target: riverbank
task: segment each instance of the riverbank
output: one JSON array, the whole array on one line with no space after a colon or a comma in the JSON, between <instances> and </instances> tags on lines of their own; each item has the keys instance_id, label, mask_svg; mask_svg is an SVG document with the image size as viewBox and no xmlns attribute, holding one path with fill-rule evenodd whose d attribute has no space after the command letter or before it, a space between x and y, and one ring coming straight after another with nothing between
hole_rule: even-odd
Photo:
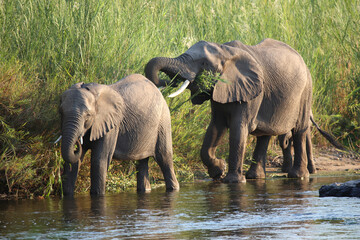
<instances>
[{"instance_id":1,"label":"riverbank","mask_svg":"<svg viewBox=\"0 0 360 240\"><path fill-rule=\"evenodd\" d=\"M360 178L360 156L355 154L350 153L338 150L332 147L322 147L314 146L313 149L315 166L317 171L314 175L322 175L326 176L339 175L355 174L359 174ZM267 170L270 174L287 175L282 173L280 168L283 160L282 155L280 149L275 149L275 153L273 157L269 158L267 165Z\"/></svg>"},{"instance_id":2,"label":"riverbank","mask_svg":"<svg viewBox=\"0 0 360 240\"><path fill-rule=\"evenodd\" d=\"M360 146L360 87L360 44L359 40L360 30L359 0L347 1L306 0L302 1L204 1L143 1L93 0L81 1L33 0L25 1L16 0L12 1L0 1L0 37L0 194L7 193L18 195L47 197L61 194L61 171L62 161L59 144L53 144L61 133L58 110L61 93L77 82L111 84L130 74L137 73L143 74L146 63L156 56L176 57L197 42L203 40L221 44L237 39L248 45L254 45L266 38L273 38L286 43L300 53L309 69L313 80L313 113L317 123L325 130L330 132L344 145L358 150ZM189 100L188 91L177 98L167 99L172 119L174 163L179 182L188 182L206 177L206 170L201 163L199 151L211 116L209 102L194 106ZM134 163L114 162L109 169L107 192L123 191L135 186L136 170ZM89 156L86 156L78 177L76 193L89 193ZM163 183L158 166L151 160L151 186ZM224 138L217 152L219 158L226 159L228 154L228 136ZM250 159L254 141L250 140L248 152L246 159ZM314 133L313 142L317 144L325 140Z\"/></svg>"},{"instance_id":3,"label":"riverbank","mask_svg":"<svg viewBox=\"0 0 360 240\"><path fill-rule=\"evenodd\" d=\"M320 147L314 146L314 160L317 172L310 176L340 176L353 175L355 174L360 176L360 157L354 154L349 153L338 150L331 147ZM281 177L286 177L287 174L281 172L281 165L283 160L280 148L273 146L271 150L271 154L268 158L266 169L268 178ZM33 196L24 195L20 192L9 194L0 194L0 200L6 199L29 198L34 198ZM199 169L195 175L193 180L204 179L208 177L205 169ZM120 177L109 174L108 179L108 184L112 184L111 183L114 179L122 181L129 181L126 176ZM82 183L86 182L90 183L90 179L82 179ZM132 187L124 187L123 191L126 191L128 189L132 189ZM88 171L88 167L84 166L84 172ZM35 198L43 198L42 196L36 196ZM120 190L112 189L116 192ZM119 183L117 183L115 187L119 185ZM124 186L126 185L124 182Z\"/></svg>"}]
</instances>

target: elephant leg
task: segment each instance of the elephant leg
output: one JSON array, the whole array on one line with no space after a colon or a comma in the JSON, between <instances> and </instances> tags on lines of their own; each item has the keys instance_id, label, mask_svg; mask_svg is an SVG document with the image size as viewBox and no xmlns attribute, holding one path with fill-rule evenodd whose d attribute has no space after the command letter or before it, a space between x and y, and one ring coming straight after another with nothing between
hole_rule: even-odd
<instances>
[{"instance_id":1,"label":"elephant leg","mask_svg":"<svg viewBox=\"0 0 360 240\"><path fill-rule=\"evenodd\" d=\"M307 167L310 174L312 174L316 173L316 169L313 157L312 145L311 134L310 128L309 127L306 133L306 148L308 163Z\"/></svg>"},{"instance_id":2,"label":"elephant leg","mask_svg":"<svg viewBox=\"0 0 360 240\"><path fill-rule=\"evenodd\" d=\"M229 167L228 172L222 182L228 183L232 183L247 182L243 173L243 161L245 153L246 143L248 135L248 127L236 125L235 123L230 126L230 137L229 141L230 145L229 150Z\"/></svg>"},{"instance_id":3,"label":"elephant leg","mask_svg":"<svg viewBox=\"0 0 360 240\"><path fill-rule=\"evenodd\" d=\"M292 139L291 132L289 133L278 136L279 142L279 144L282 150L283 156L283 162L281 170L285 173L289 173L293 165L292 148Z\"/></svg>"},{"instance_id":4,"label":"elephant leg","mask_svg":"<svg viewBox=\"0 0 360 240\"><path fill-rule=\"evenodd\" d=\"M93 146L91 156L91 182L90 195L105 195L106 179L107 173L109 165L111 161L115 150L116 142L116 138L118 131L114 131L111 133L109 132L106 136L100 139L93 143Z\"/></svg>"},{"instance_id":5,"label":"elephant leg","mask_svg":"<svg viewBox=\"0 0 360 240\"><path fill-rule=\"evenodd\" d=\"M167 191L178 190L179 188L179 184L176 177L174 170L173 163L172 140L171 132L171 128L170 124L168 125L160 126L160 129L155 151L155 157L154 155L155 160L160 167L163 174Z\"/></svg>"},{"instance_id":6,"label":"elephant leg","mask_svg":"<svg viewBox=\"0 0 360 240\"><path fill-rule=\"evenodd\" d=\"M140 192L144 192L151 191L150 181L149 181L148 162L149 158L145 158L145 159L139 161L138 160L136 165L137 177L137 191Z\"/></svg>"},{"instance_id":7,"label":"elephant leg","mask_svg":"<svg viewBox=\"0 0 360 240\"><path fill-rule=\"evenodd\" d=\"M176 177L173 166L172 156L172 152L168 152L164 153L161 151L155 154L155 161L157 162L160 167L164 177L166 188L167 191L178 190L179 188L179 184Z\"/></svg>"},{"instance_id":8,"label":"elephant leg","mask_svg":"<svg viewBox=\"0 0 360 240\"><path fill-rule=\"evenodd\" d=\"M247 173L246 174L246 178L249 179L256 179L265 178L266 174L265 171L265 167L267 151L269 142L271 138L271 136L258 136L257 139L256 146L253 154L253 158L254 162L252 162L251 166Z\"/></svg>"},{"instance_id":9,"label":"elephant leg","mask_svg":"<svg viewBox=\"0 0 360 240\"><path fill-rule=\"evenodd\" d=\"M93 159L93 156L91 159L91 183L90 194L93 195L105 195L106 179L108 167L108 160L106 159Z\"/></svg>"},{"instance_id":10,"label":"elephant leg","mask_svg":"<svg viewBox=\"0 0 360 240\"><path fill-rule=\"evenodd\" d=\"M64 169L64 171L62 177L62 183L63 195L66 196L74 196L75 184L77 177L78 173L80 164L80 160L78 163L72 164L65 162L63 167Z\"/></svg>"},{"instance_id":11,"label":"elephant leg","mask_svg":"<svg viewBox=\"0 0 360 240\"><path fill-rule=\"evenodd\" d=\"M210 124L207 129L204 140L201 150L201 159L204 164L208 169L208 173L211 178L216 179L220 179L224 175L226 167L225 160L216 158L216 150L219 143L226 131L226 125L220 121L216 123L212 120Z\"/></svg>"},{"instance_id":12,"label":"elephant leg","mask_svg":"<svg viewBox=\"0 0 360 240\"><path fill-rule=\"evenodd\" d=\"M307 168L308 162L307 150L306 145L306 135L307 135L306 131L302 131L302 132L293 133L294 156L294 162L293 166L291 170L288 174L288 177L293 178L298 178L309 177L309 172Z\"/></svg>"}]
</instances>

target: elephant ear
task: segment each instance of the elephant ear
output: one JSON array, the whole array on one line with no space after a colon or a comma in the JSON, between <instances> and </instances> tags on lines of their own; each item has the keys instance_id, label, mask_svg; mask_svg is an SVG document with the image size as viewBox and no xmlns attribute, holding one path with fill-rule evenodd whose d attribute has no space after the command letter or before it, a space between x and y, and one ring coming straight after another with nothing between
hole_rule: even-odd
<instances>
[{"instance_id":1,"label":"elephant ear","mask_svg":"<svg viewBox=\"0 0 360 240\"><path fill-rule=\"evenodd\" d=\"M263 76L262 72L261 67L257 62L250 54L243 50L239 50L239 52L235 56L231 58L226 61L223 67L223 71L221 77L225 81L218 81L214 88L212 97L214 101L221 103L240 102L247 102L253 99L259 95L263 90Z\"/></svg>"},{"instance_id":2,"label":"elephant ear","mask_svg":"<svg viewBox=\"0 0 360 240\"><path fill-rule=\"evenodd\" d=\"M105 85L95 84L90 84L85 87L95 96L95 111L96 111L91 129L90 137L90 141L97 140L102 137L112 129L117 126L119 126L123 118L124 104L123 99L119 93L110 87Z\"/></svg>"},{"instance_id":3,"label":"elephant ear","mask_svg":"<svg viewBox=\"0 0 360 240\"><path fill-rule=\"evenodd\" d=\"M71 86L70 88L73 89L77 89L82 87L83 84L84 86L84 82L81 82L77 83Z\"/></svg>"}]
</instances>

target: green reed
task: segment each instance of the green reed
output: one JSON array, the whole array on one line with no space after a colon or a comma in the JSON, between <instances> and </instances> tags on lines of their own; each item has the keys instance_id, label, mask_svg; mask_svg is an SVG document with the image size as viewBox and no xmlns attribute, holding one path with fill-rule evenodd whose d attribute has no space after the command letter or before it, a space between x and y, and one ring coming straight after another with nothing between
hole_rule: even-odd
<instances>
[{"instance_id":1,"label":"green reed","mask_svg":"<svg viewBox=\"0 0 360 240\"><path fill-rule=\"evenodd\" d=\"M313 110L316 120L325 128L332 131L342 141L355 149L359 146L360 53L360 0L329 1L325 0L314 1L310 0L251 1L225 0L207 1L203 0L187 1L165 0L154 1L94 0L75 1L69 0L1 0L0 5L0 142L0 180L6 187L0 191L13 193L17 191L44 196L60 192L61 159L59 146L52 143L60 135L58 110L59 94L76 82L96 82L109 84L131 73L143 73L144 65L152 58L158 56L173 57L179 55L199 40L203 40L221 43L239 39L246 44L255 44L268 37L286 42L302 55L312 74L314 91ZM205 131L210 119L209 102L197 107L187 102L172 113L174 160L178 177L184 182L205 172L199 158L199 152ZM112 169L109 190L116 188L117 174L131 175L130 179L134 179L134 165L117 163ZM78 192L86 191L89 180L87 167L83 166L81 171ZM188 93L176 99L167 99L171 109L190 98ZM227 157L226 138L218 151L222 159ZM153 182L160 178L157 172L153 172ZM323 139L315 137L318 144L324 144ZM27 172L26 178L21 178L19 172Z\"/></svg>"}]
</instances>

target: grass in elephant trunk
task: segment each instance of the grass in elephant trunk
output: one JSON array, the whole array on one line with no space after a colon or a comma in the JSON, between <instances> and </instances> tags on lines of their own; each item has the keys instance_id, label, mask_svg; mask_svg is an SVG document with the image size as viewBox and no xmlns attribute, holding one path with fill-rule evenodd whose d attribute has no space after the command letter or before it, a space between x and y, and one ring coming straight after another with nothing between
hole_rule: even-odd
<instances>
[{"instance_id":1,"label":"grass in elephant trunk","mask_svg":"<svg viewBox=\"0 0 360 240\"><path fill-rule=\"evenodd\" d=\"M173 112L177 111L182 106L183 106L186 101L190 101L193 98L200 94L206 94L210 96L215 85L218 81L226 82L225 80L220 78L220 73L213 73L212 71L204 70L199 74L195 77L194 82L198 87L198 91L188 98L182 101L178 102L178 104L173 107L170 107L170 111ZM161 90L164 96L164 97L168 96L173 90L174 89L168 86ZM174 81L175 78L170 81ZM171 84L168 85L171 86ZM167 77L166 75L165 78Z\"/></svg>"},{"instance_id":2,"label":"grass in elephant trunk","mask_svg":"<svg viewBox=\"0 0 360 240\"><path fill-rule=\"evenodd\" d=\"M217 82L219 81L226 82L225 80L220 78L220 73L214 73L211 71L204 70L204 71L197 75L194 81L198 86L199 87L199 91L197 94L205 93L210 95L212 90Z\"/></svg>"}]
</instances>

